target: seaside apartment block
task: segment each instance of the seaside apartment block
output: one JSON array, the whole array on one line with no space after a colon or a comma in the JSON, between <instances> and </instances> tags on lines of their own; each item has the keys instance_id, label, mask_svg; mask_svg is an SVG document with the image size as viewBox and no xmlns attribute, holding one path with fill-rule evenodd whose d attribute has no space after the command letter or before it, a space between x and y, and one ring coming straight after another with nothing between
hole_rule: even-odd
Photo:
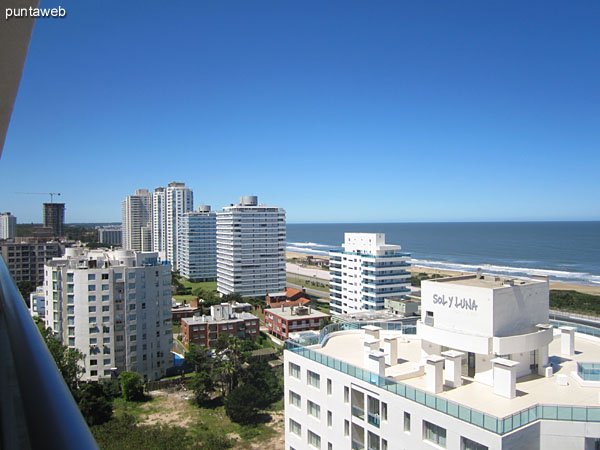
<instances>
[{"instance_id":1,"label":"seaside apartment block","mask_svg":"<svg viewBox=\"0 0 600 450\"><path fill-rule=\"evenodd\" d=\"M129 195L122 203L122 245L124 249L136 251L152 251L152 196L147 189L137 189L134 195Z\"/></svg>"},{"instance_id":2,"label":"seaside apartment block","mask_svg":"<svg viewBox=\"0 0 600 450\"><path fill-rule=\"evenodd\" d=\"M385 244L385 234L379 233L345 233L344 251L330 251L330 304L332 313L345 314L362 310L379 310L384 309L385 298L403 296L410 292L408 279L411 274L406 270L410 265L408 261L410 254L401 251L401 246Z\"/></svg>"},{"instance_id":3,"label":"seaside apartment block","mask_svg":"<svg viewBox=\"0 0 600 450\"><path fill-rule=\"evenodd\" d=\"M178 265L181 276L187 279L197 281L212 281L216 280L217 273L216 264L216 213L211 211L210 205L198 206L197 211L184 213L180 218L178 238Z\"/></svg>"},{"instance_id":4,"label":"seaside apartment block","mask_svg":"<svg viewBox=\"0 0 600 450\"><path fill-rule=\"evenodd\" d=\"M285 449L369 449L373 450L420 449L484 450L489 449L597 449L600 445L600 370L594 368L600 361L600 340L584 327L576 328L548 321L549 282L545 279L517 279L478 274L423 282L422 314L416 328L405 334L393 327L358 324L333 324L326 327L319 338L286 341L285 362Z\"/></svg>"},{"instance_id":5,"label":"seaside apartment block","mask_svg":"<svg viewBox=\"0 0 600 450\"><path fill-rule=\"evenodd\" d=\"M55 258L46 264L44 281L45 309L45 325L51 328L65 346L77 349L85 355L85 367L84 380L96 380L112 377L123 371L132 371L141 374L146 380L155 380L164 376L170 363L170 347L172 340L171 301L171 265L159 263L157 254L153 252L136 252L129 250L101 251L91 251L81 248L68 248L63 258Z\"/></svg>"},{"instance_id":6,"label":"seaside apartment block","mask_svg":"<svg viewBox=\"0 0 600 450\"><path fill-rule=\"evenodd\" d=\"M217 291L222 294L238 293L246 297L251 296L264 297L270 292L282 292L286 285L286 270L285 263L286 235L285 212L282 208L260 205L256 196L242 196L238 204L224 207L222 212L217 213Z\"/></svg>"}]
</instances>

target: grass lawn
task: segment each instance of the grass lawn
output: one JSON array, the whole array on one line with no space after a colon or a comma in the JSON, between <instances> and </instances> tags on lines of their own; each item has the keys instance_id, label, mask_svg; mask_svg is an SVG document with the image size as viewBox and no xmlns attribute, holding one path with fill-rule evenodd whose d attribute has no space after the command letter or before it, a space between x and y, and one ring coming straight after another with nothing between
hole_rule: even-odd
<instances>
[{"instance_id":1,"label":"grass lawn","mask_svg":"<svg viewBox=\"0 0 600 450\"><path fill-rule=\"evenodd\" d=\"M301 279L290 276L286 277L287 282L293 284L301 286L312 289L318 290L324 292L329 292L329 287L327 282L321 281L313 281L305 279Z\"/></svg>"},{"instance_id":2,"label":"grass lawn","mask_svg":"<svg viewBox=\"0 0 600 450\"><path fill-rule=\"evenodd\" d=\"M258 443L266 442L283 435L283 424L282 419L283 399L273 404L265 411L260 414L262 421L256 425L240 425L232 422L225 413L224 408L217 399L214 407L200 408L194 402L183 397L180 392L170 393L161 392L160 395L154 395L151 400L144 402L128 402L120 398L115 400L113 406L115 415L129 414L135 417L138 424L149 424L162 423L186 428L188 433L195 438L202 441L204 436L211 433L235 439L234 449L250 449ZM269 445L265 448L277 448ZM186 395L192 393L183 391Z\"/></svg>"},{"instance_id":3,"label":"grass lawn","mask_svg":"<svg viewBox=\"0 0 600 450\"><path fill-rule=\"evenodd\" d=\"M179 280L183 286L191 288L193 292L193 290L199 288L204 289L202 290L217 292L217 285L216 281L202 282L192 282L182 277ZM187 294L183 295L173 295L177 302L182 303L184 300L189 303L192 300L196 298L196 296L192 294Z\"/></svg>"}]
</instances>

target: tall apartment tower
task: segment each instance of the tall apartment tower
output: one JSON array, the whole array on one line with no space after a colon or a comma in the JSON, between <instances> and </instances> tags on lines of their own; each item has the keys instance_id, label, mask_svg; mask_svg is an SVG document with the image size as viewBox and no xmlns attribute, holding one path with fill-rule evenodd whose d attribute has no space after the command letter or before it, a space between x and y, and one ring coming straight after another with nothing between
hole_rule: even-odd
<instances>
[{"instance_id":1,"label":"tall apartment tower","mask_svg":"<svg viewBox=\"0 0 600 450\"><path fill-rule=\"evenodd\" d=\"M178 238L178 267L181 275L188 279L198 281L215 281L217 276L216 261L216 213L211 211L210 205L198 206L197 211L184 213L180 219Z\"/></svg>"},{"instance_id":2,"label":"tall apartment tower","mask_svg":"<svg viewBox=\"0 0 600 450\"><path fill-rule=\"evenodd\" d=\"M172 264L174 269L178 269L178 259L177 254L178 240L177 236L180 218L185 213L193 210L193 192L189 187L185 187L185 183L177 182L170 182L166 188L156 188L152 196L152 228L153 250L158 252L162 260L168 261Z\"/></svg>"},{"instance_id":3,"label":"tall apartment tower","mask_svg":"<svg viewBox=\"0 0 600 450\"><path fill-rule=\"evenodd\" d=\"M238 293L244 296L264 296L270 292L282 292L286 285L285 253L286 241L285 211L278 207L259 205L257 196L245 196L240 198L239 204L223 208L222 212L217 213L217 291L222 294Z\"/></svg>"},{"instance_id":4,"label":"tall apartment tower","mask_svg":"<svg viewBox=\"0 0 600 450\"><path fill-rule=\"evenodd\" d=\"M127 196L122 203L122 238L123 248L136 251L152 251L152 196L147 189L137 189L134 195Z\"/></svg>"},{"instance_id":5,"label":"tall apartment tower","mask_svg":"<svg viewBox=\"0 0 600 450\"><path fill-rule=\"evenodd\" d=\"M383 310L385 298L393 296L401 296L410 292L408 279L411 275L408 271L410 254L402 252L400 245L386 245L384 233L345 233L344 251L330 251L330 304L332 313L347 314L362 310Z\"/></svg>"},{"instance_id":6,"label":"tall apartment tower","mask_svg":"<svg viewBox=\"0 0 600 450\"><path fill-rule=\"evenodd\" d=\"M172 335L171 308L171 267L167 264L160 264L156 253L125 250L105 251L68 248L64 257L51 260L45 265L44 291L46 306L45 324L53 330L64 345L77 349L85 355L85 380L97 380L111 377L114 372L131 371L138 373L148 380L154 380L163 376L169 364Z\"/></svg>"},{"instance_id":7,"label":"tall apartment tower","mask_svg":"<svg viewBox=\"0 0 600 450\"><path fill-rule=\"evenodd\" d=\"M65 216L65 203L43 203L43 213L44 227L50 228L56 237L65 236L64 228Z\"/></svg>"},{"instance_id":8,"label":"tall apartment tower","mask_svg":"<svg viewBox=\"0 0 600 450\"><path fill-rule=\"evenodd\" d=\"M0 240L7 239L15 237L16 233L16 224L17 220L15 216L11 215L10 211L5 213L0 213Z\"/></svg>"}]
</instances>

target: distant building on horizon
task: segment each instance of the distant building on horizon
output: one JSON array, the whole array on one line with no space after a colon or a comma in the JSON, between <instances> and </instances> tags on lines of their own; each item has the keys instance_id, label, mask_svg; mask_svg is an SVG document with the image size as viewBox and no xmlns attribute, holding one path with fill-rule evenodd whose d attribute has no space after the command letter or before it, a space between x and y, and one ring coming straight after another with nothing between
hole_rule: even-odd
<instances>
[{"instance_id":1,"label":"distant building on horizon","mask_svg":"<svg viewBox=\"0 0 600 450\"><path fill-rule=\"evenodd\" d=\"M116 246L120 246L122 243L122 226L107 226L98 228L98 242L110 245Z\"/></svg>"},{"instance_id":2,"label":"distant building on horizon","mask_svg":"<svg viewBox=\"0 0 600 450\"><path fill-rule=\"evenodd\" d=\"M401 246L385 244L385 233L345 233L344 251L330 251L330 304L332 313L347 314L363 310L384 310L385 299L389 297L396 297L410 293L408 278L411 276L407 269L411 265L408 261L410 254L401 251Z\"/></svg>"},{"instance_id":3,"label":"distant building on horizon","mask_svg":"<svg viewBox=\"0 0 600 450\"><path fill-rule=\"evenodd\" d=\"M215 281L217 276L216 259L216 213L211 210L210 206L203 205L198 207L196 211L183 213L179 221L178 244L178 268L181 275L187 279L197 281Z\"/></svg>"},{"instance_id":4,"label":"distant building on horizon","mask_svg":"<svg viewBox=\"0 0 600 450\"><path fill-rule=\"evenodd\" d=\"M9 212L0 213L0 240L12 238L16 236L16 228L17 218Z\"/></svg>"},{"instance_id":5,"label":"distant building on horizon","mask_svg":"<svg viewBox=\"0 0 600 450\"><path fill-rule=\"evenodd\" d=\"M45 324L56 334L64 345L77 349L85 355L85 373L82 379L93 381L114 376L123 371L137 372L148 380L155 380L164 376L170 363L170 348L172 341L171 300L171 265L159 263L156 252L136 252L129 250L89 250L82 248L68 248L64 257L51 260L45 265L44 282L46 305Z\"/></svg>"},{"instance_id":6,"label":"distant building on horizon","mask_svg":"<svg viewBox=\"0 0 600 450\"><path fill-rule=\"evenodd\" d=\"M53 232L55 237L64 237L65 235L64 227L65 219L65 203L43 203L43 223L44 227L49 227Z\"/></svg>"},{"instance_id":7,"label":"distant building on horizon","mask_svg":"<svg viewBox=\"0 0 600 450\"><path fill-rule=\"evenodd\" d=\"M57 241L41 238L30 237L28 238L13 238L0 242L0 254L3 258L11 275L15 282L28 281L32 283L36 286L41 284L44 278L44 266L47 261L55 257L59 257L63 254L65 244Z\"/></svg>"},{"instance_id":8,"label":"distant building on horizon","mask_svg":"<svg viewBox=\"0 0 600 450\"><path fill-rule=\"evenodd\" d=\"M285 212L283 208L259 205L257 196L242 196L238 204L224 207L222 212L217 212L217 291L222 294L238 293L246 297L264 297L270 292L282 292L286 285L286 268L285 264L286 234Z\"/></svg>"},{"instance_id":9,"label":"distant building on horizon","mask_svg":"<svg viewBox=\"0 0 600 450\"><path fill-rule=\"evenodd\" d=\"M122 203L122 245L124 249L139 251L152 251L152 196L147 189L137 189L134 195L129 195Z\"/></svg>"}]
</instances>

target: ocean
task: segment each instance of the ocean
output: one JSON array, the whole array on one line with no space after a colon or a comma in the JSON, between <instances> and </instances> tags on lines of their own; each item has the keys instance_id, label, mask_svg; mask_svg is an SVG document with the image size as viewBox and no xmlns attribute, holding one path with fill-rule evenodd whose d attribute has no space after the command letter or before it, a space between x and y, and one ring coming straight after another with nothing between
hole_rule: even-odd
<instances>
[{"instance_id":1,"label":"ocean","mask_svg":"<svg viewBox=\"0 0 600 450\"><path fill-rule=\"evenodd\" d=\"M386 243L399 245L412 255L412 262L423 266L462 271L475 271L480 268L489 273L518 276L539 275L549 275L551 280L600 286L600 221L583 222L504 222L448 223L294 224L287 224L287 250L316 254L327 254L329 250L341 248L345 232L369 232L386 233Z\"/></svg>"}]
</instances>

